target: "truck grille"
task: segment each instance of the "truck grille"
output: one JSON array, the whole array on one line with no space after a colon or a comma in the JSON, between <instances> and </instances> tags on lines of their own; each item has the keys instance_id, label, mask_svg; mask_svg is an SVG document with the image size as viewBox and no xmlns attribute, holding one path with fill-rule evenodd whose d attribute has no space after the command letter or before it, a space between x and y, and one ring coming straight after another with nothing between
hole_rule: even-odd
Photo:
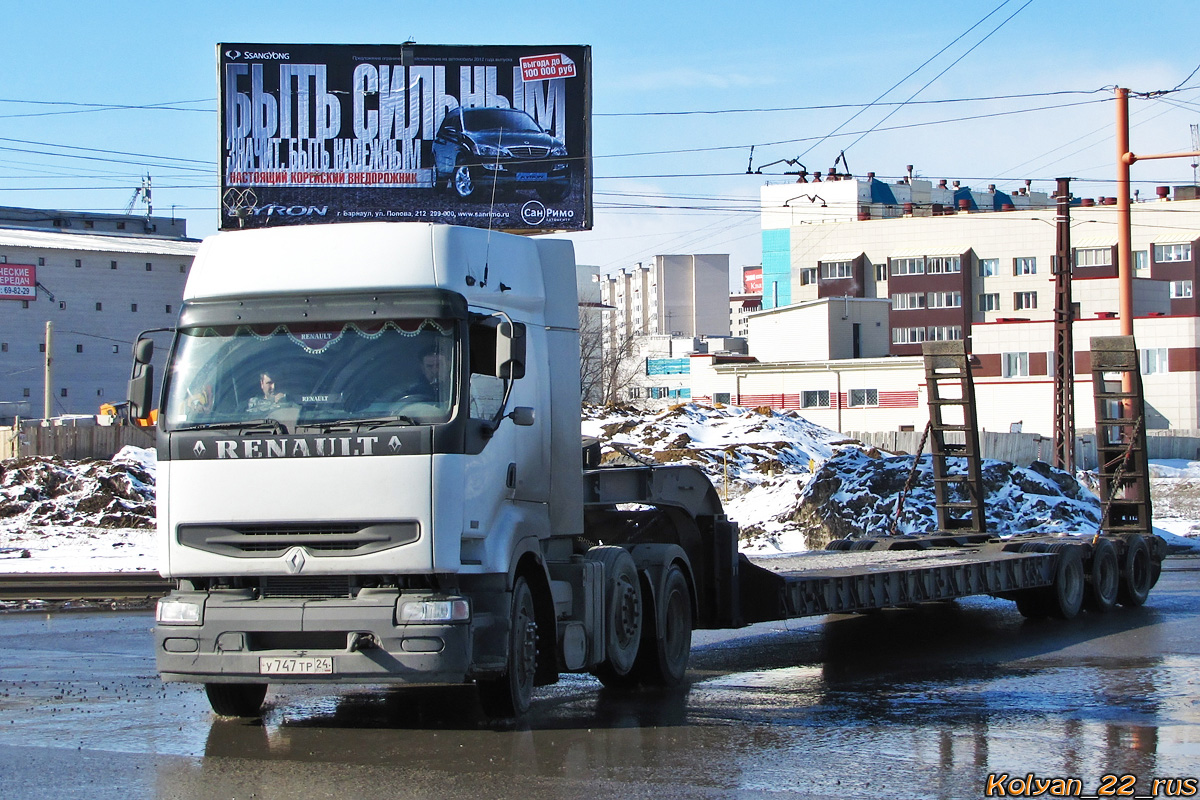
<instances>
[{"instance_id":1,"label":"truck grille","mask_svg":"<svg viewBox=\"0 0 1200 800\"><path fill-rule=\"evenodd\" d=\"M352 598L355 590L348 576L269 576L261 579L260 590L262 598L323 599Z\"/></svg>"},{"instance_id":2,"label":"truck grille","mask_svg":"<svg viewBox=\"0 0 1200 800\"><path fill-rule=\"evenodd\" d=\"M363 555L414 542L420 538L420 524L415 521L367 522L326 523L303 525L251 524L231 525L182 525L177 528L177 541L185 546L217 554L247 558L279 557L294 547L301 547L310 554L324 556Z\"/></svg>"},{"instance_id":3,"label":"truck grille","mask_svg":"<svg viewBox=\"0 0 1200 800\"><path fill-rule=\"evenodd\" d=\"M549 147L527 146L513 146L507 148L512 156L520 158L543 158L547 156L549 152Z\"/></svg>"}]
</instances>

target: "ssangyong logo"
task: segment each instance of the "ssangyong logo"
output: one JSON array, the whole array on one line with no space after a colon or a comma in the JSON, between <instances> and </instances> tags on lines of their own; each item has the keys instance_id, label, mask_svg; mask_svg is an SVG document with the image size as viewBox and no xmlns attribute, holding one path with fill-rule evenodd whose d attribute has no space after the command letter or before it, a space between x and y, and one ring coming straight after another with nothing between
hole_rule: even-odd
<instances>
[{"instance_id":1,"label":"ssangyong logo","mask_svg":"<svg viewBox=\"0 0 1200 800\"><path fill-rule=\"evenodd\" d=\"M251 52L244 52L236 50L227 50L224 55L231 60L236 60L240 59L264 61L269 60L290 60L290 53L282 53L273 51Z\"/></svg>"},{"instance_id":2,"label":"ssangyong logo","mask_svg":"<svg viewBox=\"0 0 1200 800\"><path fill-rule=\"evenodd\" d=\"M520 213L522 221L526 224L532 226L540 225L546 220L546 207L540 201L534 200L529 200L521 208Z\"/></svg>"}]
</instances>

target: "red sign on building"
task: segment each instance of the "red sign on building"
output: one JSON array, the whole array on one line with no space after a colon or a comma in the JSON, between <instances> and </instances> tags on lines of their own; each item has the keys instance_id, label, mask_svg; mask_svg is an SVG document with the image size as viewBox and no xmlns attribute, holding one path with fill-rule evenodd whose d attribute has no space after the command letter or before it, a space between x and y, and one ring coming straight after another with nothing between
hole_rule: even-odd
<instances>
[{"instance_id":1,"label":"red sign on building","mask_svg":"<svg viewBox=\"0 0 1200 800\"><path fill-rule=\"evenodd\" d=\"M8 264L0 264L0 299L36 299L36 268L32 265Z\"/></svg>"},{"instance_id":2,"label":"red sign on building","mask_svg":"<svg viewBox=\"0 0 1200 800\"><path fill-rule=\"evenodd\" d=\"M763 285L762 266L743 267L743 282L745 294L761 294Z\"/></svg>"}]
</instances>

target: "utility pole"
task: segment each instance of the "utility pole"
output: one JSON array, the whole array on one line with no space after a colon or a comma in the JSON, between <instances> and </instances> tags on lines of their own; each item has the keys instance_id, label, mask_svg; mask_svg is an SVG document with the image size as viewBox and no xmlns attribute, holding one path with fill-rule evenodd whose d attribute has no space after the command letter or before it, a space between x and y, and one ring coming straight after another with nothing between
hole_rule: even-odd
<instances>
[{"instance_id":1,"label":"utility pole","mask_svg":"<svg viewBox=\"0 0 1200 800\"><path fill-rule=\"evenodd\" d=\"M53 403L52 365L53 323L48 320L45 325L45 342L44 379L43 418L47 420L52 419Z\"/></svg>"},{"instance_id":2,"label":"utility pole","mask_svg":"<svg viewBox=\"0 0 1200 800\"><path fill-rule=\"evenodd\" d=\"M1054 268L1055 277L1054 336L1055 349L1054 362L1054 393L1055 413L1053 433L1053 466L1074 473L1074 453L1075 428L1074 417L1074 373L1072 279L1073 265L1070 236L1070 178L1058 178L1057 183L1056 206L1056 256Z\"/></svg>"}]
</instances>

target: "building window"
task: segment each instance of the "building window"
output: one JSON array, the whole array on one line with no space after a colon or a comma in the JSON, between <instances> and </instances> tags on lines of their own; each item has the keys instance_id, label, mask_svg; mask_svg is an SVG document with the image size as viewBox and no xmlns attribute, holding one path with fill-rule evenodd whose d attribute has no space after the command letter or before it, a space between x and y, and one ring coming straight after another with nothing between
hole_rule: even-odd
<instances>
[{"instance_id":1,"label":"building window","mask_svg":"<svg viewBox=\"0 0 1200 800\"><path fill-rule=\"evenodd\" d=\"M75 259L74 262L74 266L77 268L81 268L82 264L82 260L80 259Z\"/></svg>"},{"instance_id":2,"label":"building window","mask_svg":"<svg viewBox=\"0 0 1200 800\"><path fill-rule=\"evenodd\" d=\"M821 271L821 277L824 279L840 279L851 278L853 275L853 265L851 261L832 261L820 263Z\"/></svg>"},{"instance_id":3,"label":"building window","mask_svg":"<svg viewBox=\"0 0 1200 800\"><path fill-rule=\"evenodd\" d=\"M1030 275L1036 274L1036 257L1018 257L1014 259L1013 272L1014 276Z\"/></svg>"},{"instance_id":4,"label":"building window","mask_svg":"<svg viewBox=\"0 0 1200 800\"><path fill-rule=\"evenodd\" d=\"M78 353L82 353L83 351L83 345L81 344L77 344L76 347L76 352Z\"/></svg>"},{"instance_id":5,"label":"building window","mask_svg":"<svg viewBox=\"0 0 1200 800\"><path fill-rule=\"evenodd\" d=\"M145 265L145 271L150 272L148 271L152 271L152 262L146 262Z\"/></svg>"},{"instance_id":6,"label":"building window","mask_svg":"<svg viewBox=\"0 0 1200 800\"><path fill-rule=\"evenodd\" d=\"M875 264L875 278L877 282L881 282L886 281L888 276L887 265L885 264Z\"/></svg>"},{"instance_id":7,"label":"building window","mask_svg":"<svg viewBox=\"0 0 1200 800\"><path fill-rule=\"evenodd\" d=\"M122 221L123 222L117 222L115 227L119 230L124 230L126 227L126 223Z\"/></svg>"},{"instance_id":8,"label":"building window","mask_svg":"<svg viewBox=\"0 0 1200 800\"><path fill-rule=\"evenodd\" d=\"M111 270L115 270L118 268L118 264L116 260L112 260L111 262L110 260L110 268Z\"/></svg>"},{"instance_id":9,"label":"building window","mask_svg":"<svg viewBox=\"0 0 1200 800\"><path fill-rule=\"evenodd\" d=\"M731 404L731 393L722 393L718 392L713 394L713 400L714 404L726 405L727 406Z\"/></svg>"},{"instance_id":10,"label":"building window","mask_svg":"<svg viewBox=\"0 0 1200 800\"><path fill-rule=\"evenodd\" d=\"M1181 280L1179 281L1171 281L1169 285L1169 295L1171 299L1189 298L1193 297L1192 280Z\"/></svg>"},{"instance_id":11,"label":"building window","mask_svg":"<svg viewBox=\"0 0 1200 800\"><path fill-rule=\"evenodd\" d=\"M165 313L169 313L168 314L172 313L173 307L171 304L166 304L165 307Z\"/></svg>"},{"instance_id":12,"label":"building window","mask_svg":"<svg viewBox=\"0 0 1200 800\"><path fill-rule=\"evenodd\" d=\"M58 306L60 310L65 310L67 306L65 301L59 301Z\"/></svg>"},{"instance_id":13,"label":"building window","mask_svg":"<svg viewBox=\"0 0 1200 800\"><path fill-rule=\"evenodd\" d=\"M826 408L830 407L830 394L828 390L808 390L801 393L801 404L803 408Z\"/></svg>"},{"instance_id":14,"label":"building window","mask_svg":"<svg viewBox=\"0 0 1200 800\"><path fill-rule=\"evenodd\" d=\"M878 406L878 391L875 389L853 389L849 391L848 405L852 407Z\"/></svg>"},{"instance_id":15,"label":"building window","mask_svg":"<svg viewBox=\"0 0 1200 800\"><path fill-rule=\"evenodd\" d=\"M95 225L94 220L85 220L84 225L85 229L94 229Z\"/></svg>"},{"instance_id":16,"label":"building window","mask_svg":"<svg viewBox=\"0 0 1200 800\"><path fill-rule=\"evenodd\" d=\"M1149 268L1149 251L1133 251L1134 265L1136 270L1143 270Z\"/></svg>"},{"instance_id":17,"label":"building window","mask_svg":"<svg viewBox=\"0 0 1200 800\"><path fill-rule=\"evenodd\" d=\"M891 295L892 307L896 310L904 310L924 308L926 303L926 298L924 293L916 292L918 293L901 293Z\"/></svg>"},{"instance_id":18,"label":"building window","mask_svg":"<svg viewBox=\"0 0 1200 800\"><path fill-rule=\"evenodd\" d=\"M947 292L929 292L927 296L927 308L956 308L961 307L961 291L949 291Z\"/></svg>"},{"instance_id":19,"label":"building window","mask_svg":"<svg viewBox=\"0 0 1200 800\"><path fill-rule=\"evenodd\" d=\"M102 302L96 302L95 305L95 310L98 311L102 311Z\"/></svg>"},{"instance_id":20,"label":"building window","mask_svg":"<svg viewBox=\"0 0 1200 800\"><path fill-rule=\"evenodd\" d=\"M1112 247L1102 247L1100 248L1084 248L1075 250L1075 265L1081 267L1108 266L1112 265Z\"/></svg>"},{"instance_id":21,"label":"building window","mask_svg":"<svg viewBox=\"0 0 1200 800\"><path fill-rule=\"evenodd\" d=\"M892 329L892 344L913 344L925 341L925 337L926 331L924 327L909 327L905 328L900 327Z\"/></svg>"},{"instance_id":22,"label":"building window","mask_svg":"<svg viewBox=\"0 0 1200 800\"><path fill-rule=\"evenodd\" d=\"M23 388L23 397L27 398L31 396L31 392L30 388Z\"/></svg>"},{"instance_id":23,"label":"building window","mask_svg":"<svg viewBox=\"0 0 1200 800\"><path fill-rule=\"evenodd\" d=\"M45 258L40 256L37 260L37 265L40 266L45 266Z\"/></svg>"},{"instance_id":24,"label":"building window","mask_svg":"<svg viewBox=\"0 0 1200 800\"><path fill-rule=\"evenodd\" d=\"M1024 292L1014 292L1014 310L1037 309L1037 291L1026 291Z\"/></svg>"},{"instance_id":25,"label":"building window","mask_svg":"<svg viewBox=\"0 0 1200 800\"><path fill-rule=\"evenodd\" d=\"M999 297L999 293L983 293L978 296L978 310L982 312L999 310L1000 306Z\"/></svg>"},{"instance_id":26,"label":"building window","mask_svg":"<svg viewBox=\"0 0 1200 800\"><path fill-rule=\"evenodd\" d=\"M891 275L895 276L900 275L925 274L925 261L923 257L916 258L900 258L891 260Z\"/></svg>"},{"instance_id":27,"label":"building window","mask_svg":"<svg viewBox=\"0 0 1200 800\"><path fill-rule=\"evenodd\" d=\"M96 395L99 397L103 397L103 388L98 388L96 391Z\"/></svg>"},{"instance_id":28,"label":"building window","mask_svg":"<svg viewBox=\"0 0 1200 800\"><path fill-rule=\"evenodd\" d=\"M23 309L27 309L30 307L29 302L31 301L26 300L22 300L21 302L21 306Z\"/></svg>"},{"instance_id":29,"label":"building window","mask_svg":"<svg viewBox=\"0 0 1200 800\"><path fill-rule=\"evenodd\" d=\"M802 268L800 271L800 283L802 286L807 285L811 285L817 283L817 268Z\"/></svg>"},{"instance_id":30,"label":"building window","mask_svg":"<svg viewBox=\"0 0 1200 800\"><path fill-rule=\"evenodd\" d=\"M40 342L38 346L39 348L39 352L44 353L46 352L46 347L44 342Z\"/></svg>"},{"instance_id":31,"label":"building window","mask_svg":"<svg viewBox=\"0 0 1200 800\"><path fill-rule=\"evenodd\" d=\"M930 326L927 331L927 339L930 341L962 340L962 326Z\"/></svg>"},{"instance_id":32,"label":"building window","mask_svg":"<svg viewBox=\"0 0 1200 800\"><path fill-rule=\"evenodd\" d=\"M1192 258L1192 247L1190 243L1178 244L1154 245L1154 260L1159 263L1170 262L1190 261Z\"/></svg>"},{"instance_id":33,"label":"building window","mask_svg":"<svg viewBox=\"0 0 1200 800\"><path fill-rule=\"evenodd\" d=\"M4 343L0 343L0 352L8 352L9 348L9 346L7 342L2 342Z\"/></svg>"},{"instance_id":34,"label":"building window","mask_svg":"<svg viewBox=\"0 0 1200 800\"><path fill-rule=\"evenodd\" d=\"M120 352L120 346L116 344L115 343L112 347L112 352L115 354Z\"/></svg>"},{"instance_id":35,"label":"building window","mask_svg":"<svg viewBox=\"0 0 1200 800\"><path fill-rule=\"evenodd\" d=\"M961 258L958 256L943 256L941 257L929 257L927 260L926 272L930 274L936 274L961 273Z\"/></svg>"},{"instance_id":36,"label":"building window","mask_svg":"<svg viewBox=\"0 0 1200 800\"><path fill-rule=\"evenodd\" d=\"M63 397L67 397L68 395L68 388L64 387L60 389L60 396Z\"/></svg>"},{"instance_id":37,"label":"building window","mask_svg":"<svg viewBox=\"0 0 1200 800\"><path fill-rule=\"evenodd\" d=\"M979 277L993 277L999 275L1000 259L996 258L990 258L988 259L980 259L979 264Z\"/></svg>"},{"instance_id":38,"label":"building window","mask_svg":"<svg viewBox=\"0 0 1200 800\"><path fill-rule=\"evenodd\" d=\"M180 264L179 267L179 272L181 273L185 273L186 271L186 265L184 264Z\"/></svg>"},{"instance_id":39,"label":"building window","mask_svg":"<svg viewBox=\"0 0 1200 800\"><path fill-rule=\"evenodd\" d=\"M1141 374L1146 375L1168 372L1168 353L1167 348L1149 348L1140 350Z\"/></svg>"},{"instance_id":40,"label":"building window","mask_svg":"<svg viewBox=\"0 0 1200 800\"><path fill-rule=\"evenodd\" d=\"M1012 377L1023 377L1029 375L1029 352L1010 352L1002 354L1002 375L1007 378Z\"/></svg>"},{"instance_id":41,"label":"building window","mask_svg":"<svg viewBox=\"0 0 1200 800\"><path fill-rule=\"evenodd\" d=\"M138 306L136 303L132 303L130 307L131 312L137 312L138 310Z\"/></svg>"}]
</instances>

